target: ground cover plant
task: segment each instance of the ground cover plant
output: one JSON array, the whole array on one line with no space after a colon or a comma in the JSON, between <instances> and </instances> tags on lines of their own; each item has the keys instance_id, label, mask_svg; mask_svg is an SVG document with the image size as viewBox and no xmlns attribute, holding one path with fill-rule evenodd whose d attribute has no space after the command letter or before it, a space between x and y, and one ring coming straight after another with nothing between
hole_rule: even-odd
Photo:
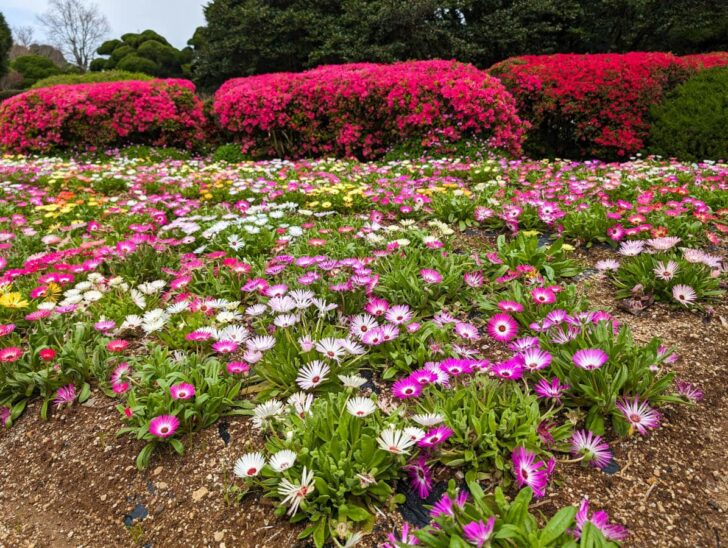
<instances>
[{"instance_id":1,"label":"ground cover plant","mask_svg":"<svg viewBox=\"0 0 728 548\"><path fill-rule=\"evenodd\" d=\"M120 474L137 474L152 485L176 466L207 466L204 476L180 472L178 486L207 477L205 486L186 490L182 509L200 502L274 529L288 540L324 545L455 546L609 546L643 542L646 528L605 495L604 481L617 468L626 473L625 446L633 459L650 453L664 434L685 427L673 418L702 412L707 383L696 384L674 344L639 326L646 313L717 325L725 308L728 165L648 159L618 164L488 157L476 161L456 157L372 162L349 160L239 161L138 147L95 155L0 158L0 413L6 441L36 424L62 432L105 404L111 412L92 429L111 462L123 455ZM146 542L152 520L129 519L122 539ZM247 434L225 441L226 460L208 442L239 427ZM419 509L418 519L401 522L411 504Z\"/></svg>"}]
</instances>

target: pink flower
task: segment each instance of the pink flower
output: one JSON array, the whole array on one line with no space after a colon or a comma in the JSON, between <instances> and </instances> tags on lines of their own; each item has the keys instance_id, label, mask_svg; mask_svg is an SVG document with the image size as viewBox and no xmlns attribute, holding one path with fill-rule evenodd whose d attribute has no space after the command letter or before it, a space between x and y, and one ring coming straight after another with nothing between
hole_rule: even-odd
<instances>
[{"instance_id":1,"label":"pink flower","mask_svg":"<svg viewBox=\"0 0 728 548\"><path fill-rule=\"evenodd\" d=\"M162 415L154 418L150 421L149 428L149 432L154 436L160 438L167 438L173 435L181 424L178 418L172 415Z\"/></svg>"},{"instance_id":2,"label":"pink flower","mask_svg":"<svg viewBox=\"0 0 728 548\"><path fill-rule=\"evenodd\" d=\"M424 282L428 284L437 284L442 281L442 277L440 273L435 270L429 269L420 269L420 275Z\"/></svg>"},{"instance_id":3,"label":"pink flower","mask_svg":"<svg viewBox=\"0 0 728 548\"><path fill-rule=\"evenodd\" d=\"M233 374L246 374L250 370L250 366L246 363L241 361L233 361L228 363L226 368L228 373Z\"/></svg>"},{"instance_id":4,"label":"pink flower","mask_svg":"<svg viewBox=\"0 0 728 548\"><path fill-rule=\"evenodd\" d=\"M185 400L190 399L195 396L196 391L194 385L187 383L178 383L170 387L170 394L172 399L179 400Z\"/></svg>"},{"instance_id":5,"label":"pink flower","mask_svg":"<svg viewBox=\"0 0 728 548\"><path fill-rule=\"evenodd\" d=\"M503 313L498 313L491 317L487 325L489 335L495 340L499 342L507 342L515 338L518 332L518 324L509 314Z\"/></svg>"},{"instance_id":6,"label":"pink flower","mask_svg":"<svg viewBox=\"0 0 728 548\"><path fill-rule=\"evenodd\" d=\"M518 447L513 451L512 458L515 479L519 487L528 486L532 488L536 496L541 497L545 495L545 492L553 466L552 463L547 464L542 461L536 461L536 454L522 447Z\"/></svg>"},{"instance_id":7,"label":"pink flower","mask_svg":"<svg viewBox=\"0 0 728 548\"><path fill-rule=\"evenodd\" d=\"M72 383L68 385L57 390L56 396L54 400L54 404L59 407L60 407L66 404L72 404L76 397L76 392L75 387Z\"/></svg>"},{"instance_id":8,"label":"pink flower","mask_svg":"<svg viewBox=\"0 0 728 548\"><path fill-rule=\"evenodd\" d=\"M127 341L120 339L116 339L108 342L106 346L107 350L111 352L122 352L127 348L129 343Z\"/></svg>"},{"instance_id":9,"label":"pink flower","mask_svg":"<svg viewBox=\"0 0 728 548\"><path fill-rule=\"evenodd\" d=\"M0 350L0 361L10 363L17 361L23 354L22 348L17 347L7 347Z\"/></svg>"}]
</instances>

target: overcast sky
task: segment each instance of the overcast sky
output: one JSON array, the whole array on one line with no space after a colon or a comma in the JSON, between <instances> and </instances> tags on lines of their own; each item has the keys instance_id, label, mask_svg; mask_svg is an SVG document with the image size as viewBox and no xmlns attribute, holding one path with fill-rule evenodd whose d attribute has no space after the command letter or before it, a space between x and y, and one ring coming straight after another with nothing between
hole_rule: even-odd
<instances>
[{"instance_id":1,"label":"overcast sky","mask_svg":"<svg viewBox=\"0 0 728 548\"><path fill-rule=\"evenodd\" d=\"M139 32L149 28L158 32L177 48L184 47L196 28L204 23L202 8L207 0L92 0L107 17L112 28L110 38L117 38L128 32ZM35 17L46 10L47 0L0 0L0 9L11 27L30 25L37 28L36 36L42 37Z\"/></svg>"}]
</instances>

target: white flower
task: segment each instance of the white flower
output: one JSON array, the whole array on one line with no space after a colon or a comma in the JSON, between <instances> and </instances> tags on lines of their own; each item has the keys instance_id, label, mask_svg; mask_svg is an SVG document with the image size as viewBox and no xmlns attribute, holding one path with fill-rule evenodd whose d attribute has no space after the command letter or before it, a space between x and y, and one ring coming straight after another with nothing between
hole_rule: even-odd
<instances>
[{"instance_id":1,"label":"white flower","mask_svg":"<svg viewBox=\"0 0 728 548\"><path fill-rule=\"evenodd\" d=\"M357 375L338 375L339 379L345 387L352 388L359 388L368 381L365 378Z\"/></svg>"},{"instance_id":2,"label":"white flower","mask_svg":"<svg viewBox=\"0 0 728 548\"><path fill-rule=\"evenodd\" d=\"M254 317L264 314L268 307L264 304L256 304L246 308L246 315Z\"/></svg>"},{"instance_id":3,"label":"white flower","mask_svg":"<svg viewBox=\"0 0 728 548\"><path fill-rule=\"evenodd\" d=\"M103 294L99 291L95 290L91 290L86 292L83 294L83 299L87 302L95 302L99 300L103 297Z\"/></svg>"},{"instance_id":4,"label":"white flower","mask_svg":"<svg viewBox=\"0 0 728 548\"><path fill-rule=\"evenodd\" d=\"M265 457L259 452L252 453L247 453L237 460L233 470L236 476L244 478L257 476L265 465Z\"/></svg>"},{"instance_id":5,"label":"white flower","mask_svg":"<svg viewBox=\"0 0 728 548\"><path fill-rule=\"evenodd\" d=\"M318 342L317 342L315 347L318 352L322 354L327 358L338 361L343 356L344 352L340 339L326 338Z\"/></svg>"},{"instance_id":6,"label":"white flower","mask_svg":"<svg viewBox=\"0 0 728 548\"><path fill-rule=\"evenodd\" d=\"M318 360L315 360L301 368L296 379L298 386L305 390L309 390L318 386L326 380L326 376L330 370L329 366Z\"/></svg>"},{"instance_id":7,"label":"white flower","mask_svg":"<svg viewBox=\"0 0 728 548\"><path fill-rule=\"evenodd\" d=\"M416 427L408 427L404 429L404 433L407 437L416 442L425 437L426 433L423 429Z\"/></svg>"},{"instance_id":8,"label":"white flower","mask_svg":"<svg viewBox=\"0 0 728 548\"><path fill-rule=\"evenodd\" d=\"M376 411L376 405L370 398L358 397L354 397L347 402L347 411L352 415L356 417L365 417Z\"/></svg>"},{"instance_id":9,"label":"white flower","mask_svg":"<svg viewBox=\"0 0 728 548\"><path fill-rule=\"evenodd\" d=\"M402 431L391 427L380 433L380 436L377 440L380 448L394 454L406 454L409 447L416 443Z\"/></svg>"},{"instance_id":10,"label":"white flower","mask_svg":"<svg viewBox=\"0 0 728 548\"><path fill-rule=\"evenodd\" d=\"M296 457L296 453L290 450L281 450L271 456L269 464L274 471L279 472L287 470L295 463Z\"/></svg>"},{"instance_id":11,"label":"white flower","mask_svg":"<svg viewBox=\"0 0 728 548\"><path fill-rule=\"evenodd\" d=\"M249 350L254 351L263 352L272 348L275 344L275 338L271 336L258 336L252 338L248 340L246 344L248 345Z\"/></svg>"},{"instance_id":12,"label":"white flower","mask_svg":"<svg viewBox=\"0 0 728 548\"><path fill-rule=\"evenodd\" d=\"M315 397L311 394L307 394L304 392L296 392L289 397L288 402L295 410L299 417L303 418L309 413Z\"/></svg>"},{"instance_id":13,"label":"white flower","mask_svg":"<svg viewBox=\"0 0 728 548\"><path fill-rule=\"evenodd\" d=\"M281 414L284 409L283 403L275 399L272 399L264 403L260 404L254 408L254 415L252 420L253 424L256 428L261 428L265 426L270 418Z\"/></svg>"},{"instance_id":14,"label":"white flower","mask_svg":"<svg viewBox=\"0 0 728 548\"><path fill-rule=\"evenodd\" d=\"M282 503L283 505L290 503L291 505L287 513L290 516L295 515L301 502L306 496L314 491L313 479L314 479L313 471L308 471L306 467L304 466L300 483L296 484L292 483L287 479L282 479L278 487L279 494L285 497Z\"/></svg>"},{"instance_id":15,"label":"white flower","mask_svg":"<svg viewBox=\"0 0 728 548\"><path fill-rule=\"evenodd\" d=\"M146 308L146 299L142 293L136 289L132 289L130 292L130 295L135 305L142 310Z\"/></svg>"},{"instance_id":16,"label":"white flower","mask_svg":"<svg viewBox=\"0 0 728 548\"><path fill-rule=\"evenodd\" d=\"M294 314L284 314L277 316L274 320L274 324L279 327L284 328L290 327L294 325L299 322L299 317Z\"/></svg>"},{"instance_id":17,"label":"white flower","mask_svg":"<svg viewBox=\"0 0 728 548\"><path fill-rule=\"evenodd\" d=\"M441 415L433 413L428 414L422 414L414 415L412 418L414 421L422 426L429 427L442 423L444 419Z\"/></svg>"}]
</instances>

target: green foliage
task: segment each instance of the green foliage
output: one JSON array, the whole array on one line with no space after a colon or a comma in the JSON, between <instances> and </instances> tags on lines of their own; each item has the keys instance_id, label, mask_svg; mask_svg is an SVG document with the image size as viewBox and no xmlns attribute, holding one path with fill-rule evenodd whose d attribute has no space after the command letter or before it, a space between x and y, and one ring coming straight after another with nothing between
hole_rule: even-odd
<instances>
[{"instance_id":1,"label":"green foliage","mask_svg":"<svg viewBox=\"0 0 728 548\"><path fill-rule=\"evenodd\" d=\"M151 30L146 30L139 34L131 33L124 34L121 38L106 41L97 50L97 54L109 57L105 59L99 58L93 60L90 67L92 71L116 70L142 73L159 77L188 77L189 65L191 59L192 51L189 47L181 51L175 48L162 36Z\"/></svg>"},{"instance_id":2,"label":"green foliage","mask_svg":"<svg viewBox=\"0 0 728 548\"><path fill-rule=\"evenodd\" d=\"M5 89L7 90L0 90L0 102L1 102L14 96L24 92L26 90L9 89Z\"/></svg>"},{"instance_id":3,"label":"green foliage","mask_svg":"<svg viewBox=\"0 0 728 548\"><path fill-rule=\"evenodd\" d=\"M12 45L12 34L3 14L0 11L0 79L8 73L8 57L10 49Z\"/></svg>"},{"instance_id":4,"label":"green foliage","mask_svg":"<svg viewBox=\"0 0 728 548\"><path fill-rule=\"evenodd\" d=\"M217 162L227 162L233 164L242 162L248 159L243 153L239 144L234 144L230 143L219 146L214 152L212 156L212 159Z\"/></svg>"},{"instance_id":5,"label":"green foliage","mask_svg":"<svg viewBox=\"0 0 728 548\"><path fill-rule=\"evenodd\" d=\"M728 159L728 81L728 68L722 67L703 71L676 88L663 102L652 109L653 119L650 136L650 152L664 156L694 161Z\"/></svg>"},{"instance_id":6,"label":"green foliage","mask_svg":"<svg viewBox=\"0 0 728 548\"><path fill-rule=\"evenodd\" d=\"M32 89L64 84L75 84L105 82L132 80L149 80L153 78L148 75L140 72L128 72L120 70L110 70L112 71L94 72L90 72L82 74L65 74L53 76L39 80L32 86Z\"/></svg>"},{"instance_id":7,"label":"green foliage","mask_svg":"<svg viewBox=\"0 0 728 548\"><path fill-rule=\"evenodd\" d=\"M450 388L444 388L433 385L426 388L424 397L419 398L424 412L438 414L445 418L443 422L455 432L436 453L436 460L449 467L464 468L473 472L478 479L496 479L500 481L509 476L511 454L516 447L524 447L539 452L542 444L537 431L540 423L552 415L541 413L537 399L533 394L525 392L517 383L496 381L485 375L475 375L462 385ZM569 434L569 425L551 431L557 440Z\"/></svg>"},{"instance_id":8,"label":"green foliage","mask_svg":"<svg viewBox=\"0 0 728 548\"><path fill-rule=\"evenodd\" d=\"M61 74L62 70L49 59L39 55L26 55L14 59L11 64L11 68L22 75L23 79L21 86L24 88L29 88L39 80L52 76Z\"/></svg>"}]
</instances>

